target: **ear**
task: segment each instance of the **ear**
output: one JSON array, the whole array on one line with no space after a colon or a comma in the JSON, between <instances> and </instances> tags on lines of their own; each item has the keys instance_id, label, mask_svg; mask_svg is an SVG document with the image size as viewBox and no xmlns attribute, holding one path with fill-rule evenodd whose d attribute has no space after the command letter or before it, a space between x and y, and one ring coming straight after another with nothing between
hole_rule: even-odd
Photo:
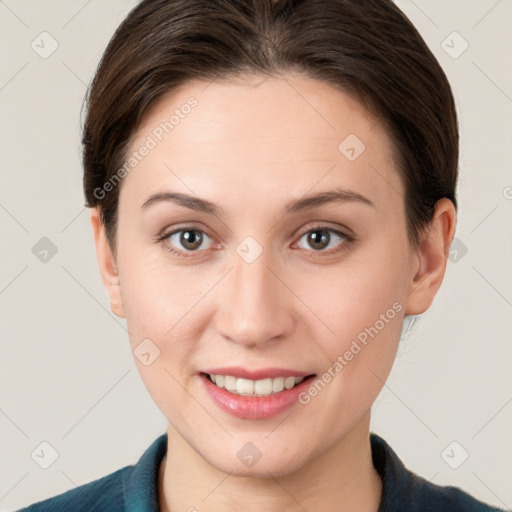
<instances>
[{"instance_id":1,"label":"ear","mask_svg":"<svg viewBox=\"0 0 512 512\"><path fill-rule=\"evenodd\" d=\"M452 202L447 198L442 198L435 205L434 217L424 233L422 241L416 250L415 264L411 273L405 307L405 314L416 315L423 313L431 306L432 302L442 283L447 265L450 247L455 232L456 220L456 211Z\"/></svg>"},{"instance_id":2,"label":"ear","mask_svg":"<svg viewBox=\"0 0 512 512\"><path fill-rule=\"evenodd\" d=\"M98 207L91 208L90 219L95 243L97 260L99 269L104 286L109 296L112 311L120 318L124 318L125 316L121 295L120 280L119 281L118 271L114 256L106 237L104 224L103 224Z\"/></svg>"}]
</instances>

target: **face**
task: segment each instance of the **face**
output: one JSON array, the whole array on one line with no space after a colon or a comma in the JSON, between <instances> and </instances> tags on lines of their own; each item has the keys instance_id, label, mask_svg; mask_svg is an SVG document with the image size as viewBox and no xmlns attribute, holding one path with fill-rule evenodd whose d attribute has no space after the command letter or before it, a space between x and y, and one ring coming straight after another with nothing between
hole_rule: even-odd
<instances>
[{"instance_id":1,"label":"face","mask_svg":"<svg viewBox=\"0 0 512 512\"><path fill-rule=\"evenodd\" d=\"M149 354L135 360L148 391L173 428L202 457L221 470L242 475L286 474L299 468L336 446L366 418L392 367L405 313L417 314L432 297L414 280L422 264L419 252L408 244L402 182L397 172L390 141L381 125L355 100L326 84L297 75L278 78L189 83L163 97L147 114L131 144L129 154L139 150L137 162L123 180L120 190L116 264L120 286L109 288L112 299L120 304L117 313L126 318L133 351ZM252 377L260 394L277 391L264 397L239 396L213 384L204 373L224 374L224 386L238 385L238 391L250 393L255 384L231 377ZM243 465L237 455L250 441L263 456L253 468ZM289 381L280 377L304 377L295 387L278 392ZM184 194L179 200L157 194Z\"/></svg>"}]
</instances>

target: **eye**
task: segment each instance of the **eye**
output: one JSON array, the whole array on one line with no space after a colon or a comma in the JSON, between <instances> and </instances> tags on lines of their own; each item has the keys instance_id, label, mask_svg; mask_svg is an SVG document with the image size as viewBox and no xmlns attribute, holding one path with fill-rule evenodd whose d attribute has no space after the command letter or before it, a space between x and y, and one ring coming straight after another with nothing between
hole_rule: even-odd
<instances>
[{"instance_id":1,"label":"eye","mask_svg":"<svg viewBox=\"0 0 512 512\"><path fill-rule=\"evenodd\" d=\"M198 252L203 249L210 247L212 240L204 231L191 227L186 227L163 235L158 239L163 242L168 241L167 248L170 252L174 253L180 256L189 256L185 253Z\"/></svg>"},{"instance_id":2,"label":"eye","mask_svg":"<svg viewBox=\"0 0 512 512\"><path fill-rule=\"evenodd\" d=\"M203 250L210 248L214 245L211 237L202 230L191 226L185 226L179 229L163 234L156 239L162 242L168 251L180 257L196 256L192 253L199 253ZM294 245L293 247L297 247L321 254L330 255L344 250L349 244L355 240L352 236L326 226L317 226L304 233ZM310 246L310 250L301 243L302 239Z\"/></svg>"},{"instance_id":3,"label":"eye","mask_svg":"<svg viewBox=\"0 0 512 512\"><path fill-rule=\"evenodd\" d=\"M345 245L353 240L352 237L341 232L325 226L318 226L303 234L300 238L297 244L299 247L307 249L307 247L300 246L300 241L304 239L307 244L312 248L314 252L322 252L331 254L343 249Z\"/></svg>"}]
</instances>

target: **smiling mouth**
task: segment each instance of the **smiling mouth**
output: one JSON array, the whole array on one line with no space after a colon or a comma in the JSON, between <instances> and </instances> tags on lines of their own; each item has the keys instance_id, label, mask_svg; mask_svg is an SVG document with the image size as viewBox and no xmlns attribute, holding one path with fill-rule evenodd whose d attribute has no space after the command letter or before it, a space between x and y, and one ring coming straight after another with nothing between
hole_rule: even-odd
<instances>
[{"instance_id":1,"label":"smiling mouth","mask_svg":"<svg viewBox=\"0 0 512 512\"><path fill-rule=\"evenodd\" d=\"M313 378L316 374L312 374L304 377L293 377L295 376L268 378L257 380L253 380L227 375L218 375L205 373L200 374L218 387L226 390L231 393L236 395L262 397L277 394L293 388L305 380Z\"/></svg>"}]
</instances>

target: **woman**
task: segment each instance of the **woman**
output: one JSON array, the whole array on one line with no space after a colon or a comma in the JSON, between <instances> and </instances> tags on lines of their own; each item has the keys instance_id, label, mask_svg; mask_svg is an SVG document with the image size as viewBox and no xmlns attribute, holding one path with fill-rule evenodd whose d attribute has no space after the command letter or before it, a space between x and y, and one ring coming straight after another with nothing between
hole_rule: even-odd
<instances>
[{"instance_id":1,"label":"woman","mask_svg":"<svg viewBox=\"0 0 512 512\"><path fill-rule=\"evenodd\" d=\"M169 422L168 432L156 440L137 463L24 510L164 511L305 510L367 511L496 510L455 487L440 487L407 470L387 442L369 430L371 408L392 368L405 319L427 311L441 285L455 228L458 151L457 118L450 86L443 71L414 27L390 0L350 1L346 0L143 0L121 24L106 50L89 91L83 138L84 185L101 275L115 314L126 319L139 372L150 394Z\"/></svg>"}]
</instances>

